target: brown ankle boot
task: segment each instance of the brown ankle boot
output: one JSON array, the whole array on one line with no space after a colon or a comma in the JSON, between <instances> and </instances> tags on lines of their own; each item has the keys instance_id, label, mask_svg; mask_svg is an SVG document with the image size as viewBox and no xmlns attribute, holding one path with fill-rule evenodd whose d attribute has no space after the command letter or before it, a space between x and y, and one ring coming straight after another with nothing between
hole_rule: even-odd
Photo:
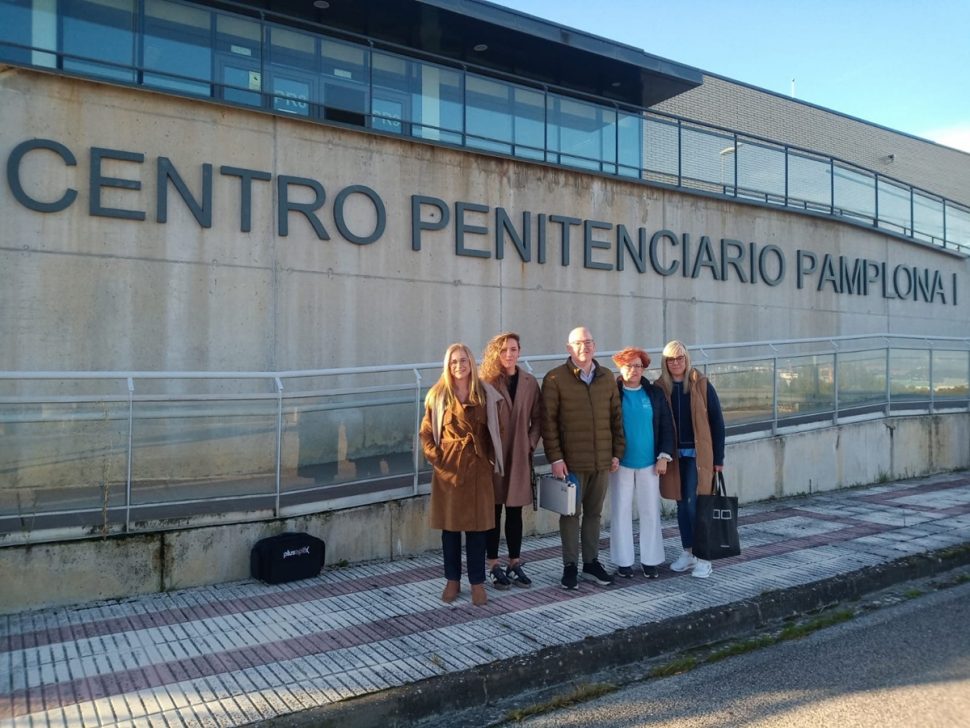
<instances>
[{"instance_id":1,"label":"brown ankle boot","mask_svg":"<svg viewBox=\"0 0 970 728\"><path fill-rule=\"evenodd\" d=\"M442 601L449 604L455 601L460 592L460 581L448 580L441 596Z\"/></svg>"},{"instance_id":2,"label":"brown ankle boot","mask_svg":"<svg viewBox=\"0 0 970 728\"><path fill-rule=\"evenodd\" d=\"M487 602L487 595L483 584L472 584L471 587L472 603L476 606L484 606Z\"/></svg>"}]
</instances>

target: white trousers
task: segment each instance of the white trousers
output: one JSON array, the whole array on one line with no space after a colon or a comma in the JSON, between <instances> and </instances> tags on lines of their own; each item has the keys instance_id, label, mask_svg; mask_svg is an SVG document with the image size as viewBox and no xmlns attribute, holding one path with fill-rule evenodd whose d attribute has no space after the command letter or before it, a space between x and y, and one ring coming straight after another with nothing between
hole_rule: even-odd
<instances>
[{"instance_id":1,"label":"white trousers","mask_svg":"<svg viewBox=\"0 0 970 728\"><path fill-rule=\"evenodd\" d=\"M665 559L661 526L661 501L658 476L654 465L645 468L631 469L621 465L617 471L611 474L610 490L611 504L611 530L610 549L611 561L618 566L634 566L633 524L632 520L634 493L636 497L639 519L640 562L645 565L654 566L662 564Z\"/></svg>"}]
</instances>

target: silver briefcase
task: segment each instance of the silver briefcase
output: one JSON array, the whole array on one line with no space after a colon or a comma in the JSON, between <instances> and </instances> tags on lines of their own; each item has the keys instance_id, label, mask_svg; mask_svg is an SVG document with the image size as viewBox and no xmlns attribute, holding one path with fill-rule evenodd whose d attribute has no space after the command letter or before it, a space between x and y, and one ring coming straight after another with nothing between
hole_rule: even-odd
<instances>
[{"instance_id":1,"label":"silver briefcase","mask_svg":"<svg viewBox=\"0 0 970 728\"><path fill-rule=\"evenodd\" d=\"M575 515L577 511L578 489L576 482L569 480L561 480L550 475L544 475L539 478L538 491L538 507L568 516Z\"/></svg>"}]
</instances>

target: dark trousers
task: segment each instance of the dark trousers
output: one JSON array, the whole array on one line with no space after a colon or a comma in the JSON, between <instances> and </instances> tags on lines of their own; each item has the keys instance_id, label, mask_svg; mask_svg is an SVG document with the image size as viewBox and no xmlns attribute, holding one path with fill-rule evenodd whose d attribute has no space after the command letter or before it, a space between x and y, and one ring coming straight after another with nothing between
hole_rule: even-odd
<instances>
[{"instance_id":1,"label":"dark trousers","mask_svg":"<svg viewBox=\"0 0 970 728\"><path fill-rule=\"evenodd\" d=\"M522 507L511 507L495 504L495 527L491 530L486 532L486 555L488 559L494 560L498 558L499 550L501 515L504 506L506 515L505 530L506 544L510 560L518 559L520 555L523 534Z\"/></svg>"},{"instance_id":2,"label":"dark trousers","mask_svg":"<svg viewBox=\"0 0 970 728\"><path fill-rule=\"evenodd\" d=\"M485 554L486 532L465 532L466 552L466 564L469 584L484 584L485 576ZM445 578L450 581L461 581L461 550L462 532L450 531L442 531L442 542Z\"/></svg>"},{"instance_id":3,"label":"dark trousers","mask_svg":"<svg viewBox=\"0 0 970 728\"><path fill-rule=\"evenodd\" d=\"M677 515L680 535L683 548L690 549L693 545L693 528L696 515L698 475L697 477L696 457L679 457L679 469L681 480L681 498L677 503Z\"/></svg>"}]
</instances>

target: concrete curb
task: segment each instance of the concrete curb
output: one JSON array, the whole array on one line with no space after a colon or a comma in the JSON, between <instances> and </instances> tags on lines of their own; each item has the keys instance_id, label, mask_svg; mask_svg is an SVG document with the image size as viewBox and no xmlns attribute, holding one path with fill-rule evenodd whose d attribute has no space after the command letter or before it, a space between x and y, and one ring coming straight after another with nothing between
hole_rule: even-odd
<instances>
[{"instance_id":1,"label":"concrete curb","mask_svg":"<svg viewBox=\"0 0 970 728\"><path fill-rule=\"evenodd\" d=\"M702 610L559 647L545 648L525 657L503 660L338 703L260 722L260 727L289 728L336 726L343 728L364 728L368 726L412 726L432 717L459 711L467 717L467 722L455 714L449 725L481 725L483 710L496 703L530 691L565 685L581 677L650 658L745 635L769 622L805 614L842 601L852 600L898 583L938 574L970 563L970 543L912 556L799 586L767 592L758 597Z\"/></svg>"}]
</instances>

